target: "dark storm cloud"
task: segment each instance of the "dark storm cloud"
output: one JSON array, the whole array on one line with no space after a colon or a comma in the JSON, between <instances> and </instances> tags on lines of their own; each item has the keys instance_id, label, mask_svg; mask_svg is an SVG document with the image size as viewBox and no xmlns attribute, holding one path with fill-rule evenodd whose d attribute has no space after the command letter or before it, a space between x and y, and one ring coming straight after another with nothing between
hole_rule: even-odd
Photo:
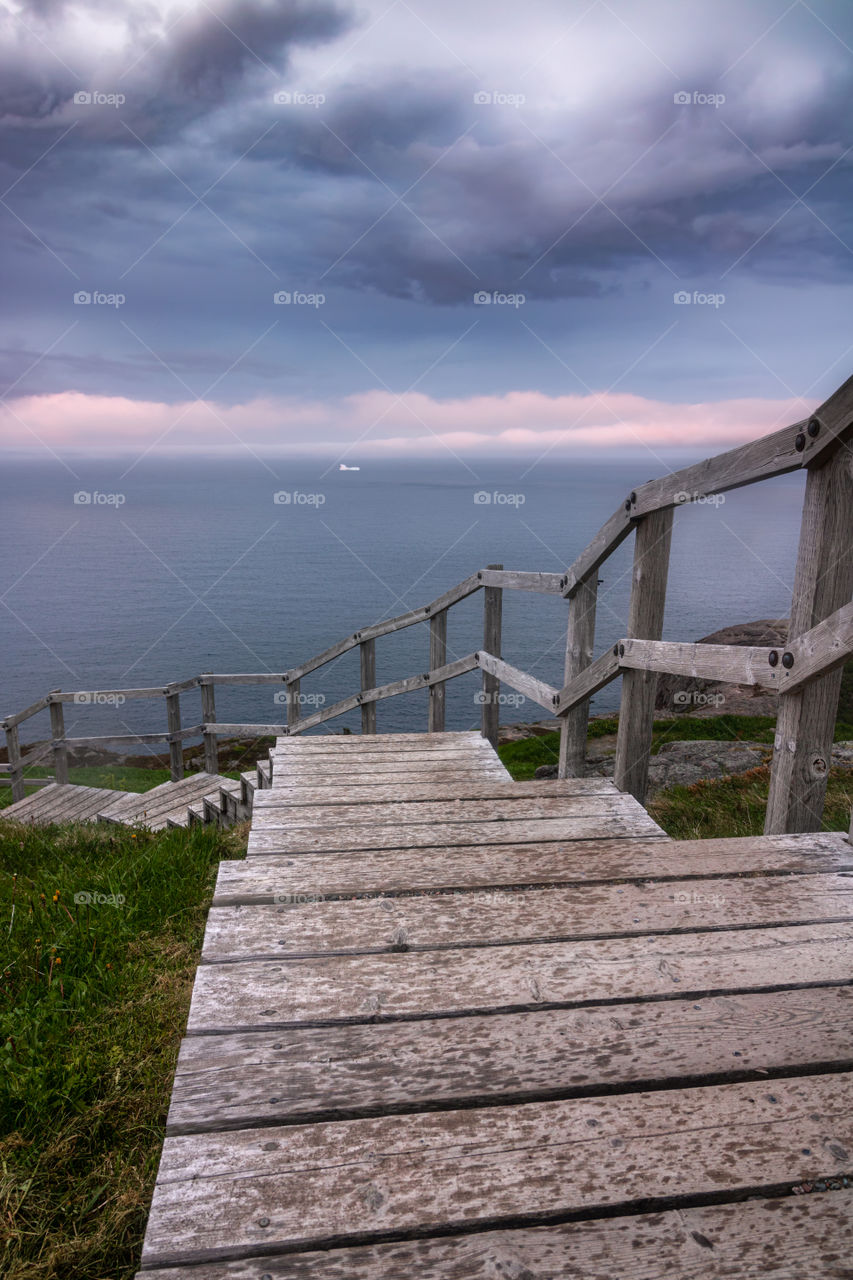
<instances>
[{"instance_id":1,"label":"dark storm cloud","mask_svg":"<svg viewBox=\"0 0 853 1280\"><path fill-rule=\"evenodd\" d=\"M125 94L129 113L144 126L147 117L159 123L158 133L177 132L193 119L227 100L248 73L285 73L291 48L329 41L350 26L351 16L331 0L314 4L306 0L233 0L213 6L203 5L171 20L167 28L154 8L145 4L117 6L105 0L72 7L59 0L28 0L18 17L6 10L0 17L0 118L6 121L49 120L81 90L95 88ZM108 59L94 48L80 48L61 21L84 13L96 25L102 12L105 20L124 20L125 44L118 57ZM101 134L110 121L109 115L91 113L82 130Z\"/></svg>"}]
</instances>

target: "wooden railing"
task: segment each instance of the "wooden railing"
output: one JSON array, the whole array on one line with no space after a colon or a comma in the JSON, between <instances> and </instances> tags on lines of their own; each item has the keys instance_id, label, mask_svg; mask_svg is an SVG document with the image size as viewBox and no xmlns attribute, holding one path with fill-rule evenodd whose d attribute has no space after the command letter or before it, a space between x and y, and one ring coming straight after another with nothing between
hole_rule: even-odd
<instances>
[{"instance_id":1,"label":"wooden railing","mask_svg":"<svg viewBox=\"0 0 853 1280\"><path fill-rule=\"evenodd\" d=\"M496 744L502 682L554 715L561 729L559 776L583 775L590 698L619 675L623 677L615 763L615 785L643 801L646 795L658 672L774 689L780 696L765 830L770 833L816 830L821 822L843 663L853 651L853 457L853 377L810 417L774 433L633 490L563 574L511 571L494 564L463 580L429 604L350 635L303 664L282 673L202 675L163 687L71 693L56 690L2 723L7 743L6 779L16 800L36 780L24 779L24 768L40 759L22 756L17 727L48 708L51 720L51 751L56 781L68 780L68 748L116 743L168 743L172 779L183 777L183 742L202 738L206 770L218 772L218 739L300 734L360 707L362 734L376 733L376 702L425 688L429 690L428 731L443 731L446 682L478 668L482 672L482 734ZM788 473L805 468L807 477L788 640L784 650L665 642L661 640L674 510L680 505ZM564 684L559 690L506 663L501 656L502 596L505 588L557 595L569 601ZM65 736L63 710L66 703L105 702L116 699L165 697L167 728L163 733L75 738ZM632 532L636 533L627 634L597 660L593 660L598 574L601 565ZM216 685L283 684L287 719L281 724L224 724L216 721ZM429 628L429 670L379 687L375 683L375 641L416 624ZM357 647L360 654L360 691L303 717L300 680ZM482 589L484 596L483 649L447 662L448 609ZM200 722L182 728L179 694L198 687L201 695Z\"/></svg>"}]
</instances>

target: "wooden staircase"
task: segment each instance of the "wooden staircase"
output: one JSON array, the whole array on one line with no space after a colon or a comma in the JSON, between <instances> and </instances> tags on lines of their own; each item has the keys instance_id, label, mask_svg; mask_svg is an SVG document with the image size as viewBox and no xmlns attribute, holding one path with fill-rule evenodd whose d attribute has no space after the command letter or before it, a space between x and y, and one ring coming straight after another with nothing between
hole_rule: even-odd
<instances>
[{"instance_id":1,"label":"wooden staircase","mask_svg":"<svg viewBox=\"0 0 853 1280\"><path fill-rule=\"evenodd\" d=\"M138 1280L652 1280L840 1280L853 1253L853 851L842 833L676 842L667 838L638 803L601 778L515 784L479 734L409 735L283 740L273 752L272 787L255 801L247 859L221 866L177 1072Z\"/></svg>"},{"instance_id":2,"label":"wooden staircase","mask_svg":"<svg viewBox=\"0 0 853 1280\"><path fill-rule=\"evenodd\" d=\"M155 830L188 826L195 823L227 826L251 817L255 792L271 786L271 761L259 760L254 770L244 772L238 780L202 771L176 782L165 782L145 792L126 792L69 784L50 784L1 811L0 820L42 825L58 823L94 821Z\"/></svg>"}]
</instances>

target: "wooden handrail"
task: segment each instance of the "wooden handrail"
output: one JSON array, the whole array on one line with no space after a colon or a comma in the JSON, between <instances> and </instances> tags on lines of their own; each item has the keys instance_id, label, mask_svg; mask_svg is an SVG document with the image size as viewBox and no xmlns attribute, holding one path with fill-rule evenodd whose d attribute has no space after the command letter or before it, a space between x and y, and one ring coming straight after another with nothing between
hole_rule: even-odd
<instances>
[{"instance_id":1,"label":"wooden handrail","mask_svg":"<svg viewBox=\"0 0 853 1280\"><path fill-rule=\"evenodd\" d=\"M804 754L824 762L832 703L837 704L838 669L853 652L853 601L853 547L849 510L853 505L853 473L842 448L853 435L853 381L851 377L811 416L771 434L634 489L563 574L506 570L494 564L467 577L428 604L358 630L287 672L206 673L157 687L51 693L0 722L6 733L9 763L5 767L16 800L25 792L18 726L49 707L56 779L66 780L68 747L107 743L169 744L172 778L183 776L183 741L203 735L206 769L217 771L217 738L298 735L360 708L363 733L376 733L376 702L425 688L430 690L428 729L433 732L444 729L445 683L477 668L483 670L483 734L496 742L501 681L556 716L561 726L560 776L583 773L589 698L625 672L617 749L616 784L644 798L657 672L776 690L781 695L780 722L807 725L808 748L790 732L783 734L789 754L796 753L801 788L821 797L820 780L803 782ZM673 508L683 504L797 470L809 470L790 636L785 650L666 642L660 639ZM506 589L559 595L570 600L563 688L556 689L506 662L500 652L502 590ZM66 738L62 713L64 704L165 697L168 717L167 732ZM600 565L633 532L637 530L628 636L593 662L597 574ZM214 686L285 685L287 724L217 723ZM429 671L375 687L375 640L417 624L429 627ZM356 647L360 649L360 691L306 716L301 715L300 680ZM447 612L451 606L481 590L485 592L484 648L454 662L447 663ZM781 782L776 755L767 830L798 830L797 802L789 803L796 769L786 757L787 782ZM180 694L199 688L201 693L201 723L186 728L181 725ZM802 693L812 685L821 690L819 711L803 715Z\"/></svg>"}]
</instances>

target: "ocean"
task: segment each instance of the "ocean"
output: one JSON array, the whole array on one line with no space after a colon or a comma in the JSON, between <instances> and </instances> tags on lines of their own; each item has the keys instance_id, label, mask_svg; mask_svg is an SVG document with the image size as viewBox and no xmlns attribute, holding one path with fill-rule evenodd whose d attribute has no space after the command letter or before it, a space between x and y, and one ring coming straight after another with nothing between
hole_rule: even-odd
<instances>
[{"instance_id":1,"label":"ocean","mask_svg":"<svg viewBox=\"0 0 853 1280\"><path fill-rule=\"evenodd\" d=\"M71 460L72 474L55 460L6 460L1 476L0 714L18 711L50 689L81 690L159 685L210 670L221 672L285 671L363 626L425 604L467 575L492 562L514 569L558 572L567 567L632 488L666 469L655 459L470 461L471 470L454 459L371 462L344 474L325 461L240 458L153 458L138 462ZM725 495L724 501L685 504L676 514L664 639L694 640L729 623L788 615L803 490L803 475L796 474ZM567 603L557 598L505 591L503 618L503 657L554 686L562 683ZM68 734L141 733L165 730L164 704L159 700L65 708ZM630 590L631 539L601 569L596 654L624 634ZM377 681L383 683L427 670L428 629L419 625L377 641ZM285 718L272 686L216 690L220 721L280 722ZM303 680L305 715L358 689L358 652L354 651ZM482 644L482 596L478 594L451 609L448 630L449 661ZM380 702L377 713L379 731L415 731L426 727L426 692ZM478 727L478 672L448 684L447 729ZM539 707L510 697L500 712L504 723L545 718ZM199 722L198 690L181 697L184 724ZM46 712L22 729L24 741L49 736ZM618 706L618 681L593 700L596 713ZM330 724L359 731L358 711Z\"/></svg>"}]
</instances>

